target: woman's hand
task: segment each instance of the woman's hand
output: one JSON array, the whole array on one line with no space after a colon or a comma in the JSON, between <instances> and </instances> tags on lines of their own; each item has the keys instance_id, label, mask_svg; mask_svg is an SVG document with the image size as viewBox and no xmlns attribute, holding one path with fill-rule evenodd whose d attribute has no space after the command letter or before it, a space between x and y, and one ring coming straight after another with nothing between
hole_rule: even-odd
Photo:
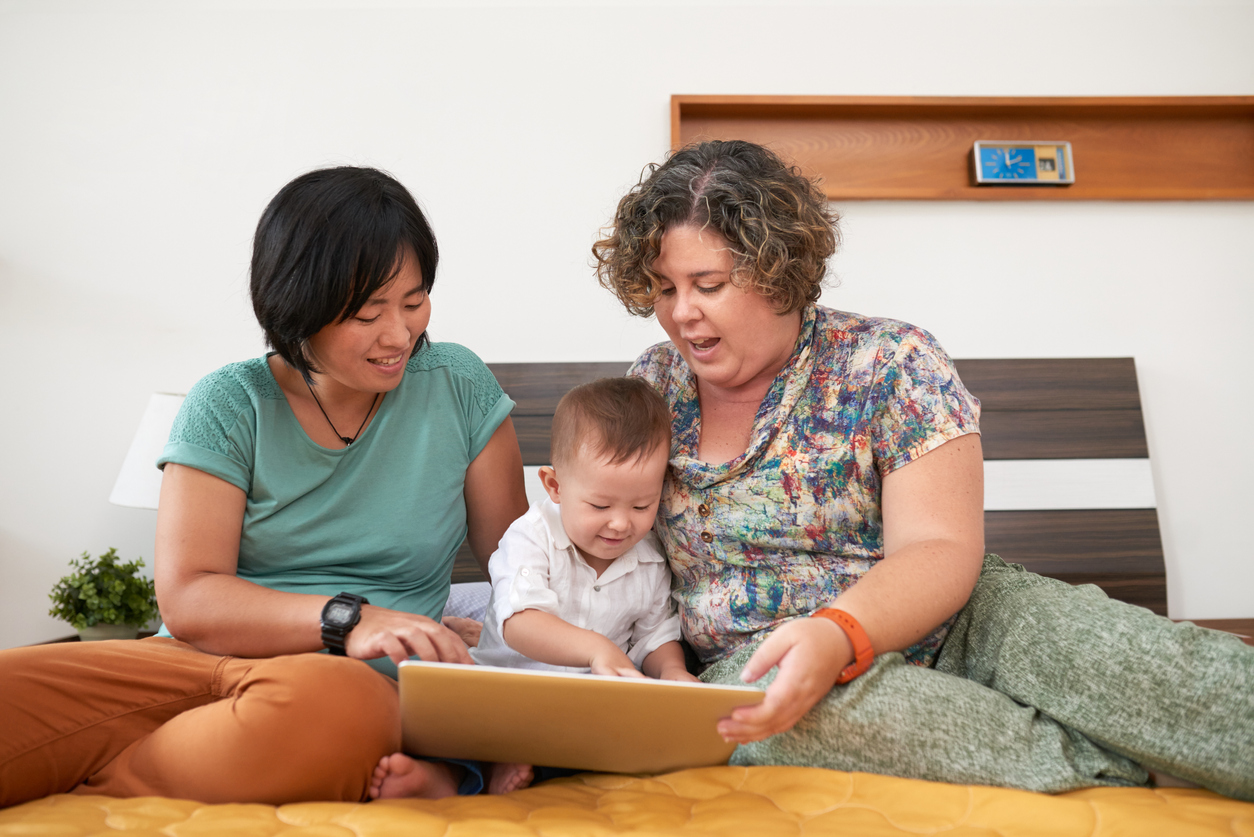
<instances>
[{"instance_id":1,"label":"woman's hand","mask_svg":"<svg viewBox=\"0 0 1254 837\"><path fill-rule=\"evenodd\" d=\"M830 691L840 673L853 659L853 649L847 638L837 625L826 619L799 618L783 624L769 636L752 656L740 675L745 682L755 682L775 666L779 668L776 678L767 689L765 701L755 706L739 708L717 725L718 732L726 740L741 744L757 741L791 729L803 715Z\"/></svg>"},{"instance_id":2,"label":"woman's hand","mask_svg":"<svg viewBox=\"0 0 1254 837\"><path fill-rule=\"evenodd\" d=\"M424 661L468 664L473 664L466 645L455 631L427 617L364 604L359 623L351 630L345 641L345 650L349 657L366 660L388 656L397 665L415 655Z\"/></svg>"},{"instance_id":3,"label":"woman's hand","mask_svg":"<svg viewBox=\"0 0 1254 837\"><path fill-rule=\"evenodd\" d=\"M468 648L474 647L478 645L482 630L482 623L466 617L446 616L441 621L443 625L458 634L458 635Z\"/></svg>"}]
</instances>

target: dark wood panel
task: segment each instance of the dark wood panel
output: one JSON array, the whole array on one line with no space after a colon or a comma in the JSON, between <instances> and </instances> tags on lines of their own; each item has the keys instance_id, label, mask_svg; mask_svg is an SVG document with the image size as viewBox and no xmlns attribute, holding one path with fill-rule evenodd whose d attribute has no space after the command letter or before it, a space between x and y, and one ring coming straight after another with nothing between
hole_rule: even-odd
<instances>
[{"instance_id":1,"label":"dark wood panel","mask_svg":"<svg viewBox=\"0 0 1254 837\"><path fill-rule=\"evenodd\" d=\"M1151 509L1103 510L985 511L985 548L1009 561L1032 566L1034 571L1053 576L1060 574L1126 572L1130 573L1165 572L1162 547L1156 510Z\"/></svg>"},{"instance_id":2,"label":"dark wood panel","mask_svg":"<svg viewBox=\"0 0 1254 837\"><path fill-rule=\"evenodd\" d=\"M985 460L1026 459L1074 459L1145 458L1149 456L1141 410L993 411L983 411L980 423Z\"/></svg>"},{"instance_id":3,"label":"dark wood panel","mask_svg":"<svg viewBox=\"0 0 1254 837\"><path fill-rule=\"evenodd\" d=\"M1003 359L956 359L954 363L964 384L981 402L984 411L1005 410L1098 410L1141 409L1134 359L1124 358Z\"/></svg>"},{"instance_id":4,"label":"dark wood panel","mask_svg":"<svg viewBox=\"0 0 1254 837\"><path fill-rule=\"evenodd\" d=\"M1073 584L1096 584L1113 598L1147 608L1161 615L1167 614L1166 572L1156 510L1070 510L1066 511L985 511L985 548L1011 562L1021 564L1031 571Z\"/></svg>"},{"instance_id":5,"label":"dark wood panel","mask_svg":"<svg viewBox=\"0 0 1254 837\"><path fill-rule=\"evenodd\" d=\"M1138 458L1148 456L1132 358L1086 359L962 360L955 361L962 379L981 400L985 458L989 459L1050 458ZM505 389L519 404L512 413L526 465L548 464L550 417L558 399L572 386L597 378L623 373L630 364L625 361L617 363L523 363L490 365Z\"/></svg>"},{"instance_id":6,"label":"dark wood panel","mask_svg":"<svg viewBox=\"0 0 1254 837\"><path fill-rule=\"evenodd\" d=\"M829 199L1052 200L1254 200L1254 97L952 98L674 96L672 100L672 141L675 147L700 139L743 139L766 144L810 174L818 175ZM969 156L974 140L1063 140L1072 142L1077 182L1067 187L985 187L971 185Z\"/></svg>"},{"instance_id":7,"label":"dark wood panel","mask_svg":"<svg viewBox=\"0 0 1254 837\"><path fill-rule=\"evenodd\" d=\"M550 442L552 419L551 415L513 415L515 431L518 437L524 465L550 465Z\"/></svg>"},{"instance_id":8,"label":"dark wood panel","mask_svg":"<svg viewBox=\"0 0 1254 837\"><path fill-rule=\"evenodd\" d=\"M512 416L539 415L551 415L562 395L574 386L604 377L614 377L623 375L631 365L631 361L584 363L496 363L487 364L505 391L516 403Z\"/></svg>"},{"instance_id":9,"label":"dark wood panel","mask_svg":"<svg viewBox=\"0 0 1254 837\"><path fill-rule=\"evenodd\" d=\"M1167 592L1165 576L1154 574L1135 575L1123 573L1107 575L1101 574L1070 576L1064 573L1051 576L1071 584L1094 584L1101 588L1109 597L1131 604L1146 608L1161 616L1167 616Z\"/></svg>"},{"instance_id":10,"label":"dark wood panel","mask_svg":"<svg viewBox=\"0 0 1254 837\"><path fill-rule=\"evenodd\" d=\"M1047 412L992 412L982 415L981 427L985 460L1030 459L1142 458L1148 455L1140 411L1053 411ZM548 465L551 415L514 415L514 423L526 465Z\"/></svg>"},{"instance_id":11,"label":"dark wood panel","mask_svg":"<svg viewBox=\"0 0 1254 837\"><path fill-rule=\"evenodd\" d=\"M486 581L490 580L482 572L470 549L468 542L464 541L458 551L456 555L451 579L453 583L464 583Z\"/></svg>"},{"instance_id":12,"label":"dark wood panel","mask_svg":"<svg viewBox=\"0 0 1254 837\"><path fill-rule=\"evenodd\" d=\"M985 410L1112 410L1141 408L1133 358L1059 358L1055 359L955 359L955 364L964 385L980 399ZM624 374L632 361L592 363L494 363L489 366L505 390L518 403L514 415L550 414L558 399L573 386L598 378Z\"/></svg>"}]
</instances>

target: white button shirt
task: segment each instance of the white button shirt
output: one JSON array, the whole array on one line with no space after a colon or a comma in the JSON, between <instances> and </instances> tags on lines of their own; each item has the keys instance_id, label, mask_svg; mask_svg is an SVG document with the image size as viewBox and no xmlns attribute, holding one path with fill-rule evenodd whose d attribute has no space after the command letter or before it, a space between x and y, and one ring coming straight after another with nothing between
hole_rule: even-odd
<instances>
[{"instance_id":1,"label":"white button shirt","mask_svg":"<svg viewBox=\"0 0 1254 837\"><path fill-rule=\"evenodd\" d=\"M591 669L548 665L524 656L505 644L502 633L504 622L514 614L530 608L551 614L573 625L600 633L616 644L639 669L646 656L666 642L681 638L677 608L671 596L671 573L652 532L616 560L598 577L568 538L561 523L559 506L547 498L538 501L508 528L489 563L492 590L478 646L469 650L477 664L520 668L587 673Z\"/></svg>"}]
</instances>

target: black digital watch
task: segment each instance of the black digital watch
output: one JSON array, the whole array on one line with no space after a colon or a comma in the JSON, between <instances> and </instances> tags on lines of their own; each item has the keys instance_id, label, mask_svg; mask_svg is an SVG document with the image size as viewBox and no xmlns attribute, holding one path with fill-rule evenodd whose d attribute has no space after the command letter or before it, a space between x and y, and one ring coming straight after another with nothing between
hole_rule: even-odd
<instances>
[{"instance_id":1,"label":"black digital watch","mask_svg":"<svg viewBox=\"0 0 1254 837\"><path fill-rule=\"evenodd\" d=\"M327 602L321 613L321 634L323 643L332 655L346 656L345 641L349 632L357 625L361 617L361 606L369 603L367 599L361 596L346 592L341 592Z\"/></svg>"}]
</instances>

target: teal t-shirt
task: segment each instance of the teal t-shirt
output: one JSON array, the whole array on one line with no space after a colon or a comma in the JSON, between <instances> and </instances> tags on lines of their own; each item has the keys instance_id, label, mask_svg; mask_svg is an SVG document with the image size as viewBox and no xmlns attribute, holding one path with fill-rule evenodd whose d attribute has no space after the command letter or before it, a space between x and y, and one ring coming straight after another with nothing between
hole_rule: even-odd
<instances>
[{"instance_id":1,"label":"teal t-shirt","mask_svg":"<svg viewBox=\"0 0 1254 837\"><path fill-rule=\"evenodd\" d=\"M337 451L316 445L301 428L263 357L229 365L206 376L191 389L179 413L157 467L173 462L203 471L241 488L247 495L236 575L271 589L329 596L345 591L363 595L374 605L438 618L447 599L454 557L468 530L463 493L466 470L514 406L481 360L462 345L430 344L408 362L402 384L384 396L374 420L352 445ZM395 666L387 659L371 661L375 668L395 677Z\"/></svg>"}]
</instances>

